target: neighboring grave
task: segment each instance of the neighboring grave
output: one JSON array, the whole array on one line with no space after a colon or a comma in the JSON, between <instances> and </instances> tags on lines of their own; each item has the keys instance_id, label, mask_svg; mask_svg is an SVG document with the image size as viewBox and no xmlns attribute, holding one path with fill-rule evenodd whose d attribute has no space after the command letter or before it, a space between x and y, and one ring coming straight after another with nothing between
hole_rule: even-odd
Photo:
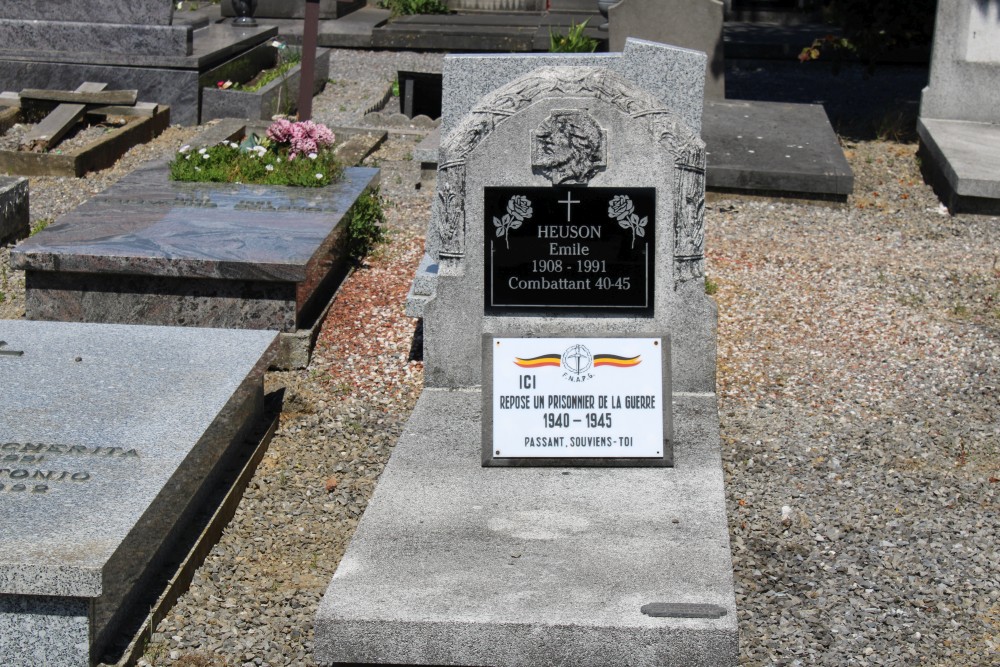
<instances>
[{"instance_id":1,"label":"neighboring grave","mask_svg":"<svg viewBox=\"0 0 1000 667\"><path fill-rule=\"evenodd\" d=\"M29 222L29 201L28 180L24 178L0 176L0 244L15 241L28 235L30 229Z\"/></svg>"},{"instance_id":2,"label":"neighboring grave","mask_svg":"<svg viewBox=\"0 0 1000 667\"><path fill-rule=\"evenodd\" d=\"M708 55L706 70L705 95L707 100L725 100L725 67L723 49L723 37L724 3L720 0L622 0L609 8L609 50L613 52L623 51L627 37L633 37L701 51Z\"/></svg>"},{"instance_id":3,"label":"neighboring grave","mask_svg":"<svg viewBox=\"0 0 1000 667\"><path fill-rule=\"evenodd\" d=\"M253 58L253 50L278 33L275 27L241 28L224 24L211 24L206 20L194 23L185 22L183 13L173 14L174 3L164 0L132 0L126 3L106 0L5 0L0 5L0 80L6 90L37 88L73 90L83 81L102 81L111 89L136 89L143 100L171 106L171 122L189 125L199 123L200 87L219 81L219 72L237 61Z\"/></svg>"},{"instance_id":4,"label":"neighboring grave","mask_svg":"<svg viewBox=\"0 0 1000 667\"><path fill-rule=\"evenodd\" d=\"M246 456L255 443L245 441L263 417L263 379L276 332L13 321L0 321L0 493L0 509L5 517L0 527L0 662L7 667L88 667L105 658L104 651L149 610L141 604L147 588L170 577L159 571L161 561L172 557L177 538L214 489L223 467Z\"/></svg>"},{"instance_id":5,"label":"neighboring grave","mask_svg":"<svg viewBox=\"0 0 1000 667\"><path fill-rule=\"evenodd\" d=\"M165 163L150 163L62 217L12 251L12 265L26 274L26 312L29 319L273 330L282 332L277 364L283 367L304 367L322 315L348 268L346 222L349 211L362 193L378 184L378 168L346 168L343 180L318 188L169 181Z\"/></svg>"},{"instance_id":6,"label":"neighboring grave","mask_svg":"<svg viewBox=\"0 0 1000 667\"><path fill-rule=\"evenodd\" d=\"M977 0L938 2L929 83L923 92L917 128L921 143L922 164L935 189L952 213L970 212L1000 213L1000 3Z\"/></svg>"},{"instance_id":7,"label":"neighboring grave","mask_svg":"<svg viewBox=\"0 0 1000 667\"><path fill-rule=\"evenodd\" d=\"M608 67L547 67L548 59L484 95L452 126L442 142L435 224L428 232L428 251L437 268L435 293L424 308L425 389L322 601L315 625L316 662L490 665L736 665L738 651L735 601L721 465L715 379L715 308L704 289L704 144L699 137L704 56L687 50L648 44L652 62L640 63L637 71L661 77L663 100ZM446 88L445 101L468 94Z\"/></svg>"}]
</instances>

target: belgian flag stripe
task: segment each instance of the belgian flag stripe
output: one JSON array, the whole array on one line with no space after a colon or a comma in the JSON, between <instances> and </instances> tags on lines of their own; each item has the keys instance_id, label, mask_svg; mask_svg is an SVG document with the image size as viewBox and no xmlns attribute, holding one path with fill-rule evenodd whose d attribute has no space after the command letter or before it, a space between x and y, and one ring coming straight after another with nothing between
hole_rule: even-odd
<instances>
[{"instance_id":1,"label":"belgian flag stripe","mask_svg":"<svg viewBox=\"0 0 1000 667\"><path fill-rule=\"evenodd\" d=\"M628 367L638 365L641 361L641 355L637 355L633 357L625 357L617 355L607 354L599 354L594 356L593 366L605 366Z\"/></svg>"},{"instance_id":2,"label":"belgian flag stripe","mask_svg":"<svg viewBox=\"0 0 1000 667\"><path fill-rule=\"evenodd\" d=\"M548 354L526 359L515 358L515 364L521 367L525 367L560 366L561 362L561 355L557 354Z\"/></svg>"}]
</instances>

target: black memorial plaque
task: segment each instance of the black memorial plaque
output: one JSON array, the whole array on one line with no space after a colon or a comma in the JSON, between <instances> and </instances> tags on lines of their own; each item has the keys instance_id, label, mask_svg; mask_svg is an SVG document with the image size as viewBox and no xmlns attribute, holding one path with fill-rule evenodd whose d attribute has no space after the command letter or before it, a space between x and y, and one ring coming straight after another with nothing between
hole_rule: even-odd
<instances>
[{"instance_id":1,"label":"black memorial plaque","mask_svg":"<svg viewBox=\"0 0 1000 667\"><path fill-rule=\"evenodd\" d=\"M637 314L653 314L655 226L655 188L486 187L484 191L484 222L485 306L491 310L562 308L615 312L626 311Z\"/></svg>"}]
</instances>

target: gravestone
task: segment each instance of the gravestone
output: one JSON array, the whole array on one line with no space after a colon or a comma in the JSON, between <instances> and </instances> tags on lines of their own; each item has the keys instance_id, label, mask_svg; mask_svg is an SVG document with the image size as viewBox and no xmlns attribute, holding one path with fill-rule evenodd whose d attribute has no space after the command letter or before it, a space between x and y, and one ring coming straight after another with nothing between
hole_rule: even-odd
<instances>
[{"instance_id":1,"label":"gravestone","mask_svg":"<svg viewBox=\"0 0 1000 667\"><path fill-rule=\"evenodd\" d=\"M108 0L60 0L41 2L30 0L5 0L0 6L0 78L6 90L37 88L72 90L85 81L99 81L108 84L108 89L137 89L141 99L171 106L171 122L189 125L199 123L200 91L202 86L215 84L219 79L218 71L233 66L233 62L253 58L253 50L278 33L275 27L242 28L208 22L207 18L190 23L183 12L174 13L174 3L163 0L136 0L125 3Z\"/></svg>"},{"instance_id":2,"label":"gravestone","mask_svg":"<svg viewBox=\"0 0 1000 667\"><path fill-rule=\"evenodd\" d=\"M922 164L937 193L953 213L966 211L993 213L1000 212L1000 77L1000 4L977 0L938 2L929 82L922 94L917 129L920 137Z\"/></svg>"},{"instance_id":3,"label":"gravestone","mask_svg":"<svg viewBox=\"0 0 1000 667\"><path fill-rule=\"evenodd\" d=\"M29 231L29 201L28 180L24 178L8 177L0 176L0 244L17 240L28 235Z\"/></svg>"},{"instance_id":4,"label":"gravestone","mask_svg":"<svg viewBox=\"0 0 1000 667\"><path fill-rule=\"evenodd\" d=\"M145 617L149 607L136 606L155 582L166 580L160 566L195 513L200 512L223 467L246 456L254 443L245 441L263 417L263 377L275 339L275 332L12 321L0 321L0 371L4 389L0 396L0 506L5 518L0 527L0 663L12 667L89 667L99 661L133 619Z\"/></svg>"},{"instance_id":5,"label":"gravestone","mask_svg":"<svg viewBox=\"0 0 1000 667\"><path fill-rule=\"evenodd\" d=\"M437 267L433 297L424 304L425 388L321 604L315 622L316 662L491 665L736 665L737 634L715 394L715 307L704 291L704 142L699 138L704 54L651 44L664 68L638 68L666 78L667 100L659 99L607 66L549 66L550 58L482 96L443 136L434 225L428 232L428 254Z\"/></svg>"},{"instance_id":6,"label":"gravestone","mask_svg":"<svg viewBox=\"0 0 1000 667\"><path fill-rule=\"evenodd\" d=\"M378 168L346 168L343 180L318 188L170 181L165 163L153 161L60 218L12 252L12 266L25 272L27 318L41 320L276 330L281 332L276 363L283 368L305 366L324 310L348 268L346 221L360 194L378 184Z\"/></svg>"},{"instance_id":7,"label":"gravestone","mask_svg":"<svg viewBox=\"0 0 1000 667\"><path fill-rule=\"evenodd\" d=\"M623 0L609 8L609 51L622 51L627 38L631 37L688 48L704 52L708 55L705 86L705 95L708 100L725 100L725 67L723 49L723 29L724 3L718 0Z\"/></svg>"}]
</instances>

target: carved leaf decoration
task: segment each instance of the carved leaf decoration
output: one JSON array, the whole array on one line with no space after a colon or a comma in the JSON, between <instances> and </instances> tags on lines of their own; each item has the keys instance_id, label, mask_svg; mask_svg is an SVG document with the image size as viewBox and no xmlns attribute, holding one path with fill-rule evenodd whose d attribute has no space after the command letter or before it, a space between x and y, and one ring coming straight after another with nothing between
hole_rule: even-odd
<instances>
[{"instance_id":1,"label":"carved leaf decoration","mask_svg":"<svg viewBox=\"0 0 1000 667\"><path fill-rule=\"evenodd\" d=\"M499 237L503 237L505 233L503 227L498 227L496 230L496 236Z\"/></svg>"},{"instance_id":2,"label":"carved leaf decoration","mask_svg":"<svg viewBox=\"0 0 1000 667\"><path fill-rule=\"evenodd\" d=\"M641 218L638 222L638 227L642 228L646 226L648 221L648 217L649 216Z\"/></svg>"},{"instance_id":3,"label":"carved leaf decoration","mask_svg":"<svg viewBox=\"0 0 1000 667\"><path fill-rule=\"evenodd\" d=\"M519 219L515 219L510 223L509 228L510 229L517 229L521 227L523 222Z\"/></svg>"},{"instance_id":4,"label":"carved leaf decoration","mask_svg":"<svg viewBox=\"0 0 1000 667\"><path fill-rule=\"evenodd\" d=\"M618 222L620 226L624 229L629 229L631 226L629 221L625 219L619 219Z\"/></svg>"},{"instance_id":5,"label":"carved leaf decoration","mask_svg":"<svg viewBox=\"0 0 1000 667\"><path fill-rule=\"evenodd\" d=\"M635 232L638 237L644 237L646 231L642 228L640 227L635 229Z\"/></svg>"},{"instance_id":6,"label":"carved leaf decoration","mask_svg":"<svg viewBox=\"0 0 1000 667\"><path fill-rule=\"evenodd\" d=\"M495 215L493 218L493 223L496 227L500 228L502 224L502 223Z\"/></svg>"}]
</instances>

